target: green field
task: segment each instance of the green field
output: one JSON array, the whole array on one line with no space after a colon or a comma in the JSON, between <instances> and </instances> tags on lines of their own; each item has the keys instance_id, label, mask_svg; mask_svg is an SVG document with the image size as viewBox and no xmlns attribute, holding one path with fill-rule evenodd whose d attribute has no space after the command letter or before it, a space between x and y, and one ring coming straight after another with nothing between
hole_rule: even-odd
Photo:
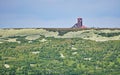
<instances>
[{"instance_id":1,"label":"green field","mask_svg":"<svg viewBox=\"0 0 120 75\"><path fill-rule=\"evenodd\" d=\"M56 29L52 28L54 29L0 29L0 75L119 75L120 73L120 29Z\"/></svg>"}]
</instances>

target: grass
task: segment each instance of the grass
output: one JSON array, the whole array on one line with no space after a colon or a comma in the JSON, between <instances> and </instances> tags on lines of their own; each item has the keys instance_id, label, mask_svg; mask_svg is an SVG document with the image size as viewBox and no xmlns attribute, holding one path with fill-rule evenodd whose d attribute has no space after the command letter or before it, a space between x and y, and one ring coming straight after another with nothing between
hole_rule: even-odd
<instances>
[{"instance_id":1,"label":"grass","mask_svg":"<svg viewBox=\"0 0 120 75\"><path fill-rule=\"evenodd\" d=\"M119 67L120 61L119 57L120 51L120 44L119 35L111 37L104 37L100 35L96 34L97 33L102 32L101 30L91 29L82 30L74 31L69 31L63 35L58 35L59 31L50 31L43 29L7 29L5 30L3 29L7 35L8 34L10 35L8 37L4 33L0 39L0 42L4 42L0 44L0 71L1 75L119 75ZM16 43L16 41L20 41L22 43ZM6 64L11 67L5 67ZM1 35L4 32L0 32ZM100 41L105 41L103 42L98 42ZM14 33L9 33L10 32L8 31L12 32ZM113 41L109 41L107 40L112 40ZM96 40L97 41L92 41L92 40ZM9 43L8 41L4 40L9 40ZM113 31L109 32L112 33L112 32ZM117 41L115 40L118 39Z\"/></svg>"}]
</instances>

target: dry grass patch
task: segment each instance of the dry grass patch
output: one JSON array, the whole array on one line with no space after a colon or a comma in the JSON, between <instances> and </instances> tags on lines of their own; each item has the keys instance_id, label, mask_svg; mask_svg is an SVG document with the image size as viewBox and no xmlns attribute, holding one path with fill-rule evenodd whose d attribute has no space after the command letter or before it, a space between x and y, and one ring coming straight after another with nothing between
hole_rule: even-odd
<instances>
[{"instance_id":1,"label":"dry grass patch","mask_svg":"<svg viewBox=\"0 0 120 75\"><path fill-rule=\"evenodd\" d=\"M21 36L35 35L43 35L47 37L53 37L58 35L58 32L48 31L44 29L18 29L20 30L16 29L0 29L0 35L3 37L18 36L16 35Z\"/></svg>"}]
</instances>

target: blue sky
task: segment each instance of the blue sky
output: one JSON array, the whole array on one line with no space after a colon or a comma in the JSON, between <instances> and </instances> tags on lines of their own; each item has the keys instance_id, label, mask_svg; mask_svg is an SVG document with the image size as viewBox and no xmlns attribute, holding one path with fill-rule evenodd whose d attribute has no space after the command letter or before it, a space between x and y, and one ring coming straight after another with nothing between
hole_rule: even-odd
<instances>
[{"instance_id":1,"label":"blue sky","mask_svg":"<svg viewBox=\"0 0 120 75\"><path fill-rule=\"evenodd\" d=\"M83 24L87 26L88 27L109 27L109 28L113 27L120 28L120 0L0 0L0 28L23 28L30 27L28 28L35 27L42 27L44 28L49 27L54 28L58 27L63 28L65 27L66 28L72 27L76 22L76 18L81 17L83 18Z\"/></svg>"}]
</instances>

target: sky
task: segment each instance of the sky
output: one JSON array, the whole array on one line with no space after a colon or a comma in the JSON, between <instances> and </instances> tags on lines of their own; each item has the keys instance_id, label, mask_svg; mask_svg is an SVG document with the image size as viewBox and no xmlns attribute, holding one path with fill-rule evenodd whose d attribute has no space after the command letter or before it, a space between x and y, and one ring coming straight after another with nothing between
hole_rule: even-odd
<instances>
[{"instance_id":1,"label":"sky","mask_svg":"<svg viewBox=\"0 0 120 75\"><path fill-rule=\"evenodd\" d=\"M77 21L78 16L79 17L83 18L83 24L88 27L92 27L107 28L120 28L120 0L0 0L0 28L69 28L73 26Z\"/></svg>"}]
</instances>

